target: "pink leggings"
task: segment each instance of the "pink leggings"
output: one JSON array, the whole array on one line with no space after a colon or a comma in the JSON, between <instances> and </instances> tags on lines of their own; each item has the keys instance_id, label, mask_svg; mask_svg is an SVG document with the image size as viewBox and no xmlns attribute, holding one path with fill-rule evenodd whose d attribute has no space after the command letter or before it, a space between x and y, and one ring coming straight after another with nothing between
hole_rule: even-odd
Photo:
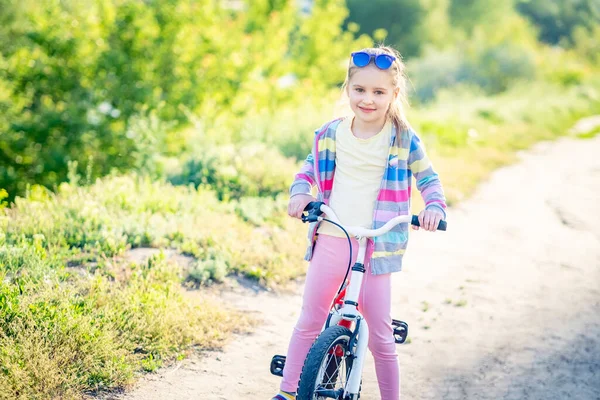
<instances>
[{"instance_id":1,"label":"pink leggings","mask_svg":"<svg viewBox=\"0 0 600 400\"><path fill-rule=\"evenodd\" d=\"M280 388L285 391L296 392L304 360L313 342L320 332L328 314L332 300L336 293L346 272L349 252L347 239L323 235L319 235L307 274L301 312L291 338ZM368 346L374 358L376 373L382 400L398 400L400 396L400 372L391 322L391 274L375 275L370 274L369 260L365 260L366 269L359 298L359 309L367 321L369 328L369 339ZM357 256L358 242L353 240L353 264Z\"/></svg>"}]
</instances>

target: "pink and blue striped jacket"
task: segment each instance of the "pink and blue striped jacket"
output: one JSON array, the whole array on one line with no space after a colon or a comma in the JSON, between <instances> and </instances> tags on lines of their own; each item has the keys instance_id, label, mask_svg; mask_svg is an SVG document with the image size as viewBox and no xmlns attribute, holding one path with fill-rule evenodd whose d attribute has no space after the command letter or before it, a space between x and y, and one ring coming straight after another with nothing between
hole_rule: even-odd
<instances>
[{"instance_id":1,"label":"pink and blue striped jacket","mask_svg":"<svg viewBox=\"0 0 600 400\"><path fill-rule=\"evenodd\" d=\"M417 134L411 129L402 131L399 138L395 126L392 131L388 160L375 206L372 229L378 229L390 219L398 215L408 215L410 211L411 183L414 174L417 188L421 193L427 209L437 208L445 215L446 204L443 190L437 175L425 153L424 148ZM310 194L313 186L317 186L317 199L328 204L334 180L336 153L336 131L341 119L337 119L326 124L316 131L312 152L308 156L290 188L290 195ZM402 267L402 259L408 243L408 224L399 224L386 234L375 238L371 261L371 270L374 275L400 271ZM318 223L311 223L308 234L309 244L305 257L307 261L311 260Z\"/></svg>"}]
</instances>

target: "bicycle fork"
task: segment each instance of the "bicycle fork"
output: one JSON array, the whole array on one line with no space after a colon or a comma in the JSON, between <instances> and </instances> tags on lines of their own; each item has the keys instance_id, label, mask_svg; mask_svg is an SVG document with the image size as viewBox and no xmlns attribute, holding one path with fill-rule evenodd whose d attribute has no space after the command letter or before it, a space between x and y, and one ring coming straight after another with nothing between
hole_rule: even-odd
<instances>
[{"instance_id":1,"label":"bicycle fork","mask_svg":"<svg viewBox=\"0 0 600 400\"><path fill-rule=\"evenodd\" d=\"M345 325L352 322L356 323L353 337L350 341L356 340L356 349L354 354L346 354L346 356L354 358L351 371L344 389L344 399L348 397L352 398L359 393L365 356L367 348L369 335L369 330L368 325L357 308L363 278L366 271L364 264L367 246L367 238L362 237L358 239L359 243L359 247L356 262L352 268L349 286L346 289L346 294L342 308L335 313L328 322L329 326L338 324ZM352 345L348 351L351 351Z\"/></svg>"}]
</instances>

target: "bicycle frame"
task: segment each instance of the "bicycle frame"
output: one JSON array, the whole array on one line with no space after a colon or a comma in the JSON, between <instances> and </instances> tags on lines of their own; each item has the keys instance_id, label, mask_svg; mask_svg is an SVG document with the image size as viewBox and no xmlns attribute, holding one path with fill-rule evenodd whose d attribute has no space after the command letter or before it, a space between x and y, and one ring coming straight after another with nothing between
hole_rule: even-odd
<instances>
[{"instance_id":1,"label":"bicycle frame","mask_svg":"<svg viewBox=\"0 0 600 400\"><path fill-rule=\"evenodd\" d=\"M325 329L329 326L339 324L350 328L355 336L357 335L355 357L352 368L345 387L344 396L358 394L360 389L364 359L368 343L369 333L368 325L361 314L358 310L358 299L365 271L364 264L368 239L365 237L358 238L359 246L357 258L352 270L349 284L345 289L345 294L342 307L337 310L332 309L331 316L326 323L323 329ZM353 322L358 322L358 333L351 328Z\"/></svg>"}]
</instances>

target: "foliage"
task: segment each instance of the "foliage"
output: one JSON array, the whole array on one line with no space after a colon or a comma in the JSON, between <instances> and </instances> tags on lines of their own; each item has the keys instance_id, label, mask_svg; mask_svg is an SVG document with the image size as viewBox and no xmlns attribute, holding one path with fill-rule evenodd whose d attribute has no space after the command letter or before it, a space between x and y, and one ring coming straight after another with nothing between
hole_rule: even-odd
<instances>
[{"instance_id":1,"label":"foliage","mask_svg":"<svg viewBox=\"0 0 600 400\"><path fill-rule=\"evenodd\" d=\"M547 43L554 44L562 44L568 47L573 45L576 40L576 31L581 29L590 32L597 28L600 23L600 3L596 0L517 0L516 5L516 9L528 18L539 27L539 39Z\"/></svg>"},{"instance_id":2,"label":"foliage","mask_svg":"<svg viewBox=\"0 0 600 400\"><path fill-rule=\"evenodd\" d=\"M386 33L385 42L395 46L404 56L409 57L418 55L424 43L419 36L421 24L425 14L425 9L419 0L372 0L367 2L359 0L347 0L349 14L347 23L354 23L359 25L359 32L370 35L376 35L377 30L384 29Z\"/></svg>"},{"instance_id":3,"label":"foliage","mask_svg":"<svg viewBox=\"0 0 600 400\"><path fill-rule=\"evenodd\" d=\"M420 58L408 61L408 70L419 102L432 101L440 90L458 85L471 87L473 91L485 94L495 94L505 91L518 82L534 80L547 61L539 55L544 51L538 48L534 32L526 22L516 14L506 16L503 23L492 31L487 28L475 28L468 39L463 39L455 46L440 50L431 48Z\"/></svg>"},{"instance_id":4,"label":"foliage","mask_svg":"<svg viewBox=\"0 0 600 400\"><path fill-rule=\"evenodd\" d=\"M282 199L264 202L241 199L238 206L219 202L214 192L204 188L178 187L141 178L123 176L106 178L83 188L73 183L62 183L55 194L40 186L33 186L25 198L17 197L14 203L0 215L0 363L0 398L79 398L82 392L122 387L132 381L135 371L151 371L181 355L193 346L199 349L221 345L230 331L247 329L249 320L200 296L190 296L183 293L187 284L205 285L236 272L271 283L285 281L301 272L302 235L298 230L301 224L287 220ZM187 270L160 253L145 261L129 262L126 249L141 245L170 247L194 255L195 261Z\"/></svg>"},{"instance_id":5,"label":"foliage","mask_svg":"<svg viewBox=\"0 0 600 400\"><path fill-rule=\"evenodd\" d=\"M5 187L11 196L24 193L28 183L42 184L50 188L65 180L70 161L76 161L80 172L92 164L92 177L105 175L115 169L121 171L142 167L152 173L160 173L161 164L153 165L161 155L174 155L181 151L182 141L169 133L196 117L210 125L224 116L241 116L275 109L336 85L343 77L342 61L355 45L352 33L341 31L345 8L342 0L319 0L308 17L297 14L294 1L271 2L266 0L247 2L245 12L230 11L215 1L160 0L149 2L110 0L67 1L35 3L31 0L20 2L3 0L3 24L0 35L0 133L3 139L0 145L0 187ZM291 80L307 90L292 91L286 82ZM370 44L366 37L359 43ZM158 129L140 129L150 125Z\"/></svg>"},{"instance_id":6,"label":"foliage","mask_svg":"<svg viewBox=\"0 0 600 400\"><path fill-rule=\"evenodd\" d=\"M195 187L206 184L215 190L220 200L238 199L245 196L273 197L280 193L285 192L293 175L295 165L291 160L281 156L277 150L258 143L253 143L248 145L238 146L221 146L206 149L200 154L186 162L181 173L169 179L173 184L184 184L193 183Z\"/></svg>"},{"instance_id":7,"label":"foliage","mask_svg":"<svg viewBox=\"0 0 600 400\"><path fill-rule=\"evenodd\" d=\"M318 99L328 94L329 89L339 86L343 82L350 52L357 48L372 46L372 40L364 35L354 40L353 32L343 30L342 25L348 14L344 0L314 0L314 5L310 15L304 19L298 30L293 36L293 44L290 55L295 62L292 72L298 76L300 85L310 90L307 92L299 91L303 94L311 93L309 98L300 98L296 104L300 104L304 101Z\"/></svg>"},{"instance_id":8,"label":"foliage","mask_svg":"<svg viewBox=\"0 0 600 400\"><path fill-rule=\"evenodd\" d=\"M67 183L61 184L55 194L40 186L34 186L26 198L16 198L3 229L7 243L15 243L41 241L42 248L54 255L43 264L57 270L64 260L77 265L82 254L88 255L83 262L122 257L127 248L145 246L175 248L193 256L200 262L218 259L227 262L227 273L236 272L245 273L249 267L259 267L270 271L266 274L274 282L280 282L296 274L301 269L302 235L294 238L293 233L304 228L287 217L285 198L281 197L256 199L244 197L230 203L219 201L216 192L201 184L196 190L192 185L174 187L170 184L132 176L116 176L98 180L87 188ZM255 192L261 183L256 181L250 191ZM295 165L290 165L289 176L296 169ZM283 248L279 243L288 243Z\"/></svg>"},{"instance_id":9,"label":"foliage","mask_svg":"<svg viewBox=\"0 0 600 400\"><path fill-rule=\"evenodd\" d=\"M409 111L409 118L417 131L421 134L436 168L440 174L450 205L466 198L489 172L516 159L516 152L524 149L541 140L551 140L567 133L580 118L600 113L600 81L593 76L578 84L565 87L563 83L539 83L523 82L498 95L485 97L474 93L470 88L458 87L442 90L434 102ZM414 207L418 210L420 200L417 194Z\"/></svg>"},{"instance_id":10,"label":"foliage","mask_svg":"<svg viewBox=\"0 0 600 400\"><path fill-rule=\"evenodd\" d=\"M589 61L592 65L600 65L600 22L589 30L580 26L576 27L573 32L574 51L582 58Z\"/></svg>"},{"instance_id":11,"label":"foliage","mask_svg":"<svg viewBox=\"0 0 600 400\"><path fill-rule=\"evenodd\" d=\"M91 178L132 170L162 178L182 159L204 159L198 152L189 151L193 139L195 146L246 146L249 138L277 146L285 156L301 157L296 151L306 134L327 118L307 105L329 101L344 77L345 61L351 50L372 45L370 36L397 45L410 62L420 102L433 100L439 90L459 84L482 88L485 94L502 92L519 80L542 77L576 84L597 69L598 6L592 0L500 2L491 7L483 0L404 0L350 1L336 0L317 0L308 14L299 13L293 0L241 2L242 10L226 8L222 2L171 0L144 2L132 0L99 0L47 2L1 0L0 60L0 187L7 189L11 199L26 192L28 184L40 184L52 189L68 178L69 165ZM543 39L569 48L553 72L543 65L548 50L536 41L535 28ZM311 108L297 126L281 123L280 114L293 114L298 107ZM288 143L278 139L276 129L297 130ZM244 195L242 189L233 187L233 196ZM525 23L523 15L533 22L533 29Z\"/></svg>"},{"instance_id":12,"label":"foliage","mask_svg":"<svg viewBox=\"0 0 600 400\"><path fill-rule=\"evenodd\" d=\"M535 78L536 70L534 57L522 48L510 43L501 43L495 46L486 47L479 49L471 48L466 58L464 54L465 50L430 51L426 56L409 63L412 79L415 98L419 103L425 103L433 100L442 89L459 86L470 87L473 93L490 94L496 94L506 90L518 81L530 81Z\"/></svg>"},{"instance_id":13,"label":"foliage","mask_svg":"<svg viewBox=\"0 0 600 400\"><path fill-rule=\"evenodd\" d=\"M223 343L220 331L232 329L241 321L240 330L247 323L243 317L218 310L207 300L193 301L185 298L177 289L179 282L177 268L167 263L163 256L157 256L140 265L123 266L128 278L115 279L108 274L80 275L63 268L58 276L47 275L43 281L36 281L25 275L8 274L0 284L0 374L0 397L37 399L48 398L80 398L82 391L104 390L123 386L132 380L134 372L148 366L151 359L157 365L178 355L179 349L195 344L204 347ZM0 267L13 262L15 247L9 243L0 247ZM34 252L21 244L19 249L25 249L27 262L40 263Z\"/></svg>"},{"instance_id":14,"label":"foliage","mask_svg":"<svg viewBox=\"0 0 600 400\"><path fill-rule=\"evenodd\" d=\"M514 13L513 4L513 0L505 0L496 2L492 5L487 0L450 0L448 11L449 20L452 26L464 32L467 36L472 34L476 29L490 30L494 30L501 26L504 19L509 18Z\"/></svg>"}]
</instances>

